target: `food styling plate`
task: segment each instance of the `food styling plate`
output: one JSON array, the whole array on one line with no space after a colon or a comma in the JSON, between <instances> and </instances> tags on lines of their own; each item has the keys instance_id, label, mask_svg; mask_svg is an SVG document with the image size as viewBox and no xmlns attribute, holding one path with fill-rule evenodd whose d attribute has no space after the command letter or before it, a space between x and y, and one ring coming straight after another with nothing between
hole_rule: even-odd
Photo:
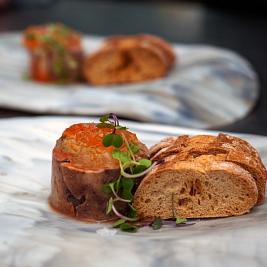
<instances>
[{"instance_id":1,"label":"food styling plate","mask_svg":"<svg viewBox=\"0 0 267 267\"><path fill-rule=\"evenodd\" d=\"M227 50L204 45L173 45L177 58L176 64L167 77L157 80L139 83L113 86L104 86L98 87L80 83L68 85L43 84L24 79L28 68L28 56L21 43L22 35L18 33L2 33L0 37L0 62L1 66L0 73L0 106L3 107L23 110L38 113L97 115L112 112L124 117L149 122L170 124L189 127L206 128L222 126L233 122L246 116L254 106L259 96L257 76L247 61L235 53ZM91 36L87 36L82 39L86 53L91 53L101 46L102 38Z\"/></svg>"},{"instance_id":2,"label":"food styling plate","mask_svg":"<svg viewBox=\"0 0 267 267\"><path fill-rule=\"evenodd\" d=\"M48 205L47 200L50 192L51 158L52 148L64 129L74 123L87 122L89 118L53 117L2 119L0 125L0 263L0 267L98 267L102 266L119 267L163 267L178 266L189 267L193 266L206 267L238 266L247 267L255 266L260 267L266 266L267 258L266 250L267 244L267 203L253 209L251 213L242 216L218 219L212 219L192 220L196 224L183 227L177 227L165 226L159 230L154 230L149 227L142 228L136 233L126 233L112 228L107 224L89 224L68 218L53 211ZM198 130L125 121L121 123L137 133L141 141L150 146L164 137L174 135L216 133ZM256 147L266 165L267 162L267 137L251 135L239 135Z\"/></svg>"}]
</instances>

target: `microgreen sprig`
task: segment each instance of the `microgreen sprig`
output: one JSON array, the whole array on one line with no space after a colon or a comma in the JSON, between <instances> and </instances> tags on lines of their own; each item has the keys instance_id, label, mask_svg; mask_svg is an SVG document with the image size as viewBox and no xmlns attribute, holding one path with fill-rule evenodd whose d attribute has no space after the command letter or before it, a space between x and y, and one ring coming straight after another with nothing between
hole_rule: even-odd
<instances>
[{"instance_id":1,"label":"microgreen sprig","mask_svg":"<svg viewBox=\"0 0 267 267\"><path fill-rule=\"evenodd\" d=\"M112 157L119 161L120 171L119 177L114 181L105 185L105 190L110 192L112 195L107 203L106 212L108 214L112 212L119 218L119 221L115 223L115 227L120 227L121 230L128 231L135 231L137 227L127 222L133 222L137 221L136 211L132 205L133 195L133 191L135 184L135 179L144 175L150 171L155 165L148 159L137 159L137 155L140 150L137 144L130 142L123 131L128 129L125 127L120 125L119 121L116 115L112 113L100 117L99 124L95 125L99 128L103 128L112 129L112 132L107 134L103 137L102 144L106 147L113 146ZM123 202L128 204L128 215L121 214L116 207L116 202ZM120 133L116 131L120 129Z\"/></svg>"},{"instance_id":2,"label":"microgreen sprig","mask_svg":"<svg viewBox=\"0 0 267 267\"><path fill-rule=\"evenodd\" d=\"M102 141L103 145L106 147L113 146L117 148L119 148L122 146L123 142L123 137L120 135L116 134L116 130L125 130L128 128L121 126L120 127L119 121L116 115L112 113L110 113L110 114L102 116L99 121L101 122L97 124L98 129L99 128L106 128L113 129L112 133L105 135Z\"/></svg>"},{"instance_id":3,"label":"microgreen sprig","mask_svg":"<svg viewBox=\"0 0 267 267\"><path fill-rule=\"evenodd\" d=\"M174 219L170 220L163 220L159 217L156 217L153 222L149 224L152 228L154 230L160 230L163 225L178 226L187 226L195 224L196 223L187 223L187 219L185 218L176 217L174 221Z\"/></svg>"}]
</instances>

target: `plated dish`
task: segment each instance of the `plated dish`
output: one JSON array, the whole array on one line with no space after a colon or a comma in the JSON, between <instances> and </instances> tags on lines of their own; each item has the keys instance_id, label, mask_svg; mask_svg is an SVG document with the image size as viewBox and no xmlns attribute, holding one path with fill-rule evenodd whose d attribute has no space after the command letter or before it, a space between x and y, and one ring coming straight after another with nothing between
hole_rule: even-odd
<instances>
[{"instance_id":1,"label":"plated dish","mask_svg":"<svg viewBox=\"0 0 267 267\"><path fill-rule=\"evenodd\" d=\"M160 79L128 84L95 86L84 82L76 82L62 85L57 83L38 83L23 77L30 65L28 52L20 43L23 37L21 33L1 33L0 38L0 63L6 67L0 70L0 103L1 107L13 108L38 113L97 115L113 112L127 118L133 118L140 121L153 122L192 127L205 128L226 125L246 116L257 100L259 92L257 76L247 61L230 51L205 45L191 45L171 44L177 59L167 76ZM84 35L81 39L85 55L92 55L104 44L104 38Z\"/></svg>"},{"instance_id":2,"label":"plated dish","mask_svg":"<svg viewBox=\"0 0 267 267\"><path fill-rule=\"evenodd\" d=\"M23 43L30 56L30 65L29 78L38 82L51 83L67 83L84 80L93 85L102 85L130 83L156 79L166 76L173 65L175 61L175 54L170 44L166 41L156 36L141 34L137 35L113 36L104 41L101 47L97 51L92 54L86 55L83 49L82 44L81 35L76 32L72 29L59 23L45 25L31 26L24 30Z\"/></svg>"},{"instance_id":3,"label":"plated dish","mask_svg":"<svg viewBox=\"0 0 267 267\"><path fill-rule=\"evenodd\" d=\"M49 200L52 207L61 212L81 220L97 222L104 222L117 220L112 226L128 231L137 231L137 227L145 222L159 229L162 224L162 220L176 220L176 224L184 223L188 218L212 218L225 217L246 214L257 204L261 204L265 201L266 170L257 151L247 142L237 137L223 134L217 136L207 135L168 137L149 149L131 132L125 126L121 126L116 115L112 113L100 118L99 123L83 123L75 124L66 129L58 140L53 150L52 182L51 193Z\"/></svg>"},{"instance_id":4,"label":"plated dish","mask_svg":"<svg viewBox=\"0 0 267 267\"><path fill-rule=\"evenodd\" d=\"M83 51L81 38L79 34L73 30L61 24L48 24L50 25L30 26L25 30L22 42L29 54L30 58L30 64L28 74L30 78L37 81L46 83L51 82L60 82L64 83L73 82L81 79L83 56Z\"/></svg>"},{"instance_id":5,"label":"plated dish","mask_svg":"<svg viewBox=\"0 0 267 267\"><path fill-rule=\"evenodd\" d=\"M45 266L69 267L78 261L80 266L84 267L89 265L98 266L106 265L113 266L122 266L126 264L130 266L169 266L183 262L184 266L215 266L241 264L246 267L256 265L265 266L266 258L265 248L267 237L266 231L267 223L267 203L254 208L251 212L243 216L215 219L189 220L196 224L185 227L175 227L167 225L156 231L149 227L141 227L136 234L123 232L106 224L90 224L71 219L52 210L46 202L51 192L51 153L56 141L69 126L83 121L87 122L89 118L53 117L55 118L41 117L39 118L1 120L0 129L0 179L1 185L0 192L1 208L0 212L1 266L5 267L10 266L18 267L25 266ZM125 125L137 135L139 140L148 147L160 142L160 140L169 136L188 135L216 135L218 133L166 126L137 123L126 121L121 121L121 125ZM259 152L264 163L267 164L267 141L266 137L251 135L237 135L252 144ZM89 119L97 123L98 119ZM211 261L212 265L206 264Z\"/></svg>"}]
</instances>

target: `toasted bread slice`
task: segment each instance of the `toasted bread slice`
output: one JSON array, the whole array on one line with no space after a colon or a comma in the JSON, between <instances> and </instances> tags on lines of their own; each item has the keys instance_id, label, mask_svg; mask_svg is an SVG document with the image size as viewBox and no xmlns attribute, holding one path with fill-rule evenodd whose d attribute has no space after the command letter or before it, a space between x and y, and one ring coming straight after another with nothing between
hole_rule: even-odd
<instances>
[{"instance_id":1,"label":"toasted bread slice","mask_svg":"<svg viewBox=\"0 0 267 267\"><path fill-rule=\"evenodd\" d=\"M177 217L196 218L224 217L243 214L249 212L252 207L256 204L258 196L258 191L255 181L250 173L235 163L221 161L220 156L208 155L197 157L194 161L178 161L168 160L164 163L160 164L150 173L143 179L134 196L134 207L137 209L139 217L143 219L151 219L157 217L164 219L168 219Z\"/></svg>"},{"instance_id":2,"label":"toasted bread slice","mask_svg":"<svg viewBox=\"0 0 267 267\"><path fill-rule=\"evenodd\" d=\"M225 155L222 160L235 163L251 173L256 182L258 189L258 204L263 203L265 198L266 174L266 170L256 150L247 142L239 138L233 136L222 134L217 135L219 136L201 135L191 137L187 136L182 136L175 138L169 138L167 142L165 140L150 149L151 156L154 161L158 161L171 155L176 155L176 160L187 160L190 158L195 158L202 155L212 155L223 154Z\"/></svg>"}]
</instances>

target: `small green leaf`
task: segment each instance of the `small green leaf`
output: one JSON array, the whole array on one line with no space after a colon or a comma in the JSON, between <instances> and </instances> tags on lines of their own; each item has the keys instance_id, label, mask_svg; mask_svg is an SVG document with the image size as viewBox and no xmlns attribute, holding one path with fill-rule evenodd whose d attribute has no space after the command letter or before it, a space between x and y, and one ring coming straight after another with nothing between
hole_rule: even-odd
<instances>
[{"instance_id":1,"label":"small green leaf","mask_svg":"<svg viewBox=\"0 0 267 267\"><path fill-rule=\"evenodd\" d=\"M141 165L147 167L145 168L149 168L151 166L152 162L150 160L146 159L142 159L140 160L139 161L139 162Z\"/></svg>"},{"instance_id":2,"label":"small green leaf","mask_svg":"<svg viewBox=\"0 0 267 267\"><path fill-rule=\"evenodd\" d=\"M137 220L137 212L135 208L129 203L128 204L129 207L127 216L130 218L136 218Z\"/></svg>"},{"instance_id":3,"label":"small green leaf","mask_svg":"<svg viewBox=\"0 0 267 267\"><path fill-rule=\"evenodd\" d=\"M136 166L133 170L133 174L137 174L143 172L146 168L146 167L142 165L140 165Z\"/></svg>"},{"instance_id":4,"label":"small green leaf","mask_svg":"<svg viewBox=\"0 0 267 267\"><path fill-rule=\"evenodd\" d=\"M115 159L119 160L122 164L125 164L127 162L131 161L131 160L127 152L122 152L118 149L114 148L116 149L113 149L112 153L112 157Z\"/></svg>"},{"instance_id":5,"label":"small green leaf","mask_svg":"<svg viewBox=\"0 0 267 267\"><path fill-rule=\"evenodd\" d=\"M49 36L47 35L41 35L43 36L40 36L41 41L46 42L50 42L54 40Z\"/></svg>"},{"instance_id":6,"label":"small green leaf","mask_svg":"<svg viewBox=\"0 0 267 267\"><path fill-rule=\"evenodd\" d=\"M126 178L122 178L122 197L125 199L132 200L133 196L132 194L132 190L134 185L134 181L131 179Z\"/></svg>"},{"instance_id":7,"label":"small green leaf","mask_svg":"<svg viewBox=\"0 0 267 267\"><path fill-rule=\"evenodd\" d=\"M121 147L123 143L123 139L122 136L115 134L113 134L113 138L112 145L117 148L120 148Z\"/></svg>"},{"instance_id":8,"label":"small green leaf","mask_svg":"<svg viewBox=\"0 0 267 267\"><path fill-rule=\"evenodd\" d=\"M108 184L109 187L112 193L113 191L113 194L115 190L114 189L115 182L112 182Z\"/></svg>"},{"instance_id":9,"label":"small green leaf","mask_svg":"<svg viewBox=\"0 0 267 267\"><path fill-rule=\"evenodd\" d=\"M113 202L113 198L111 197L107 203L106 210L106 214L109 214L112 210Z\"/></svg>"},{"instance_id":10,"label":"small green leaf","mask_svg":"<svg viewBox=\"0 0 267 267\"><path fill-rule=\"evenodd\" d=\"M117 180L116 180L114 184L114 188L116 192L117 193L118 193L121 187L121 174Z\"/></svg>"},{"instance_id":11,"label":"small green leaf","mask_svg":"<svg viewBox=\"0 0 267 267\"><path fill-rule=\"evenodd\" d=\"M100 122L105 123L107 120L108 122L109 116L109 114L107 114L102 116L101 116L99 120Z\"/></svg>"},{"instance_id":12,"label":"small green leaf","mask_svg":"<svg viewBox=\"0 0 267 267\"><path fill-rule=\"evenodd\" d=\"M162 221L160 217L157 217L153 222L151 225L153 229L153 230L157 230L161 228L162 226Z\"/></svg>"},{"instance_id":13,"label":"small green leaf","mask_svg":"<svg viewBox=\"0 0 267 267\"><path fill-rule=\"evenodd\" d=\"M106 123L102 122L104 123L99 123L95 126L98 128L105 128L114 129L115 126L114 125L109 123Z\"/></svg>"},{"instance_id":14,"label":"small green leaf","mask_svg":"<svg viewBox=\"0 0 267 267\"><path fill-rule=\"evenodd\" d=\"M185 218L181 218L177 217L176 220L176 224L181 224L186 222L188 220Z\"/></svg>"},{"instance_id":15,"label":"small green leaf","mask_svg":"<svg viewBox=\"0 0 267 267\"><path fill-rule=\"evenodd\" d=\"M138 230L137 226L134 225L129 223L123 223L121 225L120 223L120 228L122 231L129 232L133 232L131 233L137 232L137 228Z\"/></svg>"},{"instance_id":16,"label":"small green leaf","mask_svg":"<svg viewBox=\"0 0 267 267\"><path fill-rule=\"evenodd\" d=\"M120 160L121 156L121 152L122 153L119 149L114 148L112 151L112 156L115 160L116 159Z\"/></svg>"},{"instance_id":17,"label":"small green leaf","mask_svg":"<svg viewBox=\"0 0 267 267\"><path fill-rule=\"evenodd\" d=\"M133 154L135 154L139 152L139 147L136 145L132 143L129 144L129 149L131 150Z\"/></svg>"},{"instance_id":18,"label":"small green leaf","mask_svg":"<svg viewBox=\"0 0 267 267\"><path fill-rule=\"evenodd\" d=\"M108 147L112 145L117 148L121 147L121 146L123 143L123 138L119 135L115 134L111 133L113 134L109 134L105 135L102 141L103 145L106 147Z\"/></svg>"},{"instance_id":19,"label":"small green leaf","mask_svg":"<svg viewBox=\"0 0 267 267\"><path fill-rule=\"evenodd\" d=\"M103 145L106 147L108 147L112 145L113 139L114 134L108 134L106 135L105 135L102 141Z\"/></svg>"},{"instance_id":20,"label":"small green leaf","mask_svg":"<svg viewBox=\"0 0 267 267\"><path fill-rule=\"evenodd\" d=\"M121 224L125 223L125 219L120 219L118 220L114 223L112 227L115 228L119 227Z\"/></svg>"},{"instance_id":21,"label":"small green leaf","mask_svg":"<svg viewBox=\"0 0 267 267\"><path fill-rule=\"evenodd\" d=\"M117 130L127 130L127 127L121 126L119 125L114 128Z\"/></svg>"}]
</instances>

